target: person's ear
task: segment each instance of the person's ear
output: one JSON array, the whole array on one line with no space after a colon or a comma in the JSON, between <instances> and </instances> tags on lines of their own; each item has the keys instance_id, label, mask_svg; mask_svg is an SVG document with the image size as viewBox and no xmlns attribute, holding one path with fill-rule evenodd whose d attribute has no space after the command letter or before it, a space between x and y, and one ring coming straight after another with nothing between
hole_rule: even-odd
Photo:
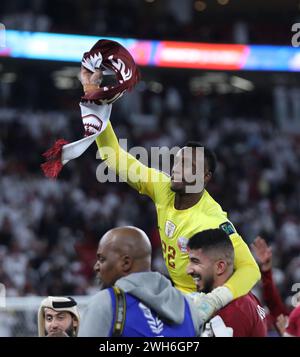
<instances>
[{"instance_id":1,"label":"person's ear","mask_svg":"<svg viewBox=\"0 0 300 357\"><path fill-rule=\"evenodd\" d=\"M131 269L132 268L132 264L133 262L131 257L127 255L124 255L122 258L121 266L122 270L124 273L128 273Z\"/></svg>"},{"instance_id":2,"label":"person's ear","mask_svg":"<svg viewBox=\"0 0 300 357\"><path fill-rule=\"evenodd\" d=\"M211 171L207 171L204 175L204 185L206 186L211 179L212 178L212 174Z\"/></svg>"},{"instance_id":3,"label":"person's ear","mask_svg":"<svg viewBox=\"0 0 300 357\"><path fill-rule=\"evenodd\" d=\"M226 271L227 267L227 262L224 260L217 260L219 261L215 262L215 272L217 276L221 275Z\"/></svg>"},{"instance_id":4,"label":"person's ear","mask_svg":"<svg viewBox=\"0 0 300 357\"><path fill-rule=\"evenodd\" d=\"M78 325L78 321L77 318L73 317L73 326L75 329Z\"/></svg>"}]
</instances>

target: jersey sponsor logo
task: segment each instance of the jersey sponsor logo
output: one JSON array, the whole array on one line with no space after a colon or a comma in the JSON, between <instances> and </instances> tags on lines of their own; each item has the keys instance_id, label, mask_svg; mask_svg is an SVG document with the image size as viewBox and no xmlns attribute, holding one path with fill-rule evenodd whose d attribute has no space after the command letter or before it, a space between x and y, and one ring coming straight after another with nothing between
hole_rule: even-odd
<instances>
[{"instance_id":1,"label":"jersey sponsor logo","mask_svg":"<svg viewBox=\"0 0 300 357\"><path fill-rule=\"evenodd\" d=\"M172 222L168 220L167 220L165 224L165 233L168 238L171 238L173 236L176 229L176 225Z\"/></svg>"},{"instance_id":2,"label":"jersey sponsor logo","mask_svg":"<svg viewBox=\"0 0 300 357\"><path fill-rule=\"evenodd\" d=\"M228 235L230 235L236 232L234 227L231 223L227 221L227 222L222 223L219 227L221 229Z\"/></svg>"},{"instance_id":3,"label":"jersey sponsor logo","mask_svg":"<svg viewBox=\"0 0 300 357\"><path fill-rule=\"evenodd\" d=\"M158 335L163 331L164 325L162 321L157 317L154 317L152 314L150 309L140 302L138 305L139 307L142 311L147 321L148 325L153 333L157 335ZM162 336L156 336L159 337L164 337Z\"/></svg>"},{"instance_id":4,"label":"jersey sponsor logo","mask_svg":"<svg viewBox=\"0 0 300 357\"><path fill-rule=\"evenodd\" d=\"M177 241L177 244L181 252L186 253L187 253L187 249L188 239L184 237L179 237Z\"/></svg>"},{"instance_id":5,"label":"jersey sponsor logo","mask_svg":"<svg viewBox=\"0 0 300 357\"><path fill-rule=\"evenodd\" d=\"M266 316L266 312L265 312L264 308L263 308L259 305L257 305L256 310L261 320L264 320Z\"/></svg>"}]
</instances>

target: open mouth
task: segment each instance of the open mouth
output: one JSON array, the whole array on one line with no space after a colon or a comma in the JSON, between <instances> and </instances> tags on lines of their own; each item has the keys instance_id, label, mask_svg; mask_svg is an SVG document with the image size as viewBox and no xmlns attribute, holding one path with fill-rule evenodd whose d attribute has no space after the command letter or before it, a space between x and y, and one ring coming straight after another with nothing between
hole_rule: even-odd
<instances>
[{"instance_id":1,"label":"open mouth","mask_svg":"<svg viewBox=\"0 0 300 357\"><path fill-rule=\"evenodd\" d=\"M199 275L193 275L192 277L193 281L197 284L201 281L201 276Z\"/></svg>"}]
</instances>

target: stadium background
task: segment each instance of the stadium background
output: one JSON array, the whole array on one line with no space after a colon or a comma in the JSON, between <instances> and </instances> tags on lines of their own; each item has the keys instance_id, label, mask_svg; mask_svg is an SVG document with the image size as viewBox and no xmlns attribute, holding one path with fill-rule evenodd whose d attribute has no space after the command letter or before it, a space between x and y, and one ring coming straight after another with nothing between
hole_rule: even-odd
<instances>
[{"instance_id":1,"label":"stadium background","mask_svg":"<svg viewBox=\"0 0 300 357\"><path fill-rule=\"evenodd\" d=\"M96 148L91 148L81 159L67 164L57 182L46 180L40 171L41 155L58 136L73 140L78 139L82 133L78 102L82 92L78 79L79 63L15 59L2 57L0 64L0 282L6 286L7 300L12 306L7 313L1 310L0 336L36 335L36 311L42 296L51 295L87 296L98 290L92 269L98 240L111 227L128 224L140 227L150 236L153 247L153 269L165 271L161 254L154 207L149 199L140 196L125 184L98 183L95 174L98 163L95 157ZM128 138L130 146L137 145L146 147L183 145L187 140L197 139L216 150L219 160L219 168L208 190L226 211L245 240L250 244L259 233L272 245L274 254L274 274L283 298L289 303L292 283L300 282L300 183L300 99L299 72L231 72L141 67L142 80L135 90L113 106L112 122L119 137ZM291 24L300 21L300 1L245 1L229 0L183 1L169 0L50 1L44 0L6 1L0 3L0 21L8 29L103 36L114 36L144 39L189 41L198 42L291 45ZM239 78L243 86L236 86L233 77Z\"/></svg>"}]
</instances>

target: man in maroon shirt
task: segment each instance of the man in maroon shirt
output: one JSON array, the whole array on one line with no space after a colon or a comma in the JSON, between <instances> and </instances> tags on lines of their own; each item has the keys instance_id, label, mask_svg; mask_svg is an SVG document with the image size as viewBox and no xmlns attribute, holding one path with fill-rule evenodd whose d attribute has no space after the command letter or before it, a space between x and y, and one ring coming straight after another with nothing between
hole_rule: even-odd
<instances>
[{"instance_id":1,"label":"man in maroon shirt","mask_svg":"<svg viewBox=\"0 0 300 357\"><path fill-rule=\"evenodd\" d=\"M189 264L187 267L187 273L192 276L196 284L198 292L207 293L211 292L216 287L221 286L230 278L234 270L234 249L231 241L226 233L221 229L209 229L196 234L188 241ZM233 337L265 337L267 332L265 312L257 298L251 292L233 301L216 313L223 319L226 326L233 328Z\"/></svg>"},{"instance_id":2,"label":"man in maroon shirt","mask_svg":"<svg viewBox=\"0 0 300 357\"><path fill-rule=\"evenodd\" d=\"M272 248L268 246L265 240L259 236L258 236L251 245L253 251L259 264L261 273L262 287L262 298L265 304L268 308L269 312L267 316L267 322L270 331L273 325L277 330L282 337L285 330L286 321L290 312L283 302L278 289L275 284L273 279L272 268Z\"/></svg>"}]
</instances>

